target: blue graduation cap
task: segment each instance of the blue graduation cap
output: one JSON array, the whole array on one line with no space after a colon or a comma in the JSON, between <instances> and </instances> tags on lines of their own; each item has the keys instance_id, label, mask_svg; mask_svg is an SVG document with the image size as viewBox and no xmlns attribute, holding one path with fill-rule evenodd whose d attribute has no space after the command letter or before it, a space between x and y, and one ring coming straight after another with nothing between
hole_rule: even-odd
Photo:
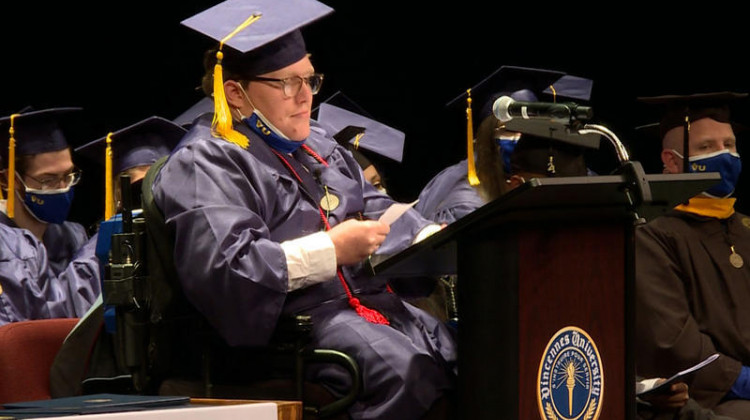
<instances>
[{"instance_id":1,"label":"blue graduation cap","mask_svg":"<svg viewBox=\"0 0 750 420\"><path fill-rule=\"evenodd\" d=\"M187 130L179 125L164 118L153 116L114 132L110 134L112 151L113 173L115 174L134 167L154 164L160 158L169 154L178 143ZM76 148L75 151L93 160L104 163L107 135Z\"/></svg>"},{"instance_id":2,"label":"blue graduation cap","mask_svg":"<svg viewBox=\"0 0 750 420\"><path fill-rule=\"evenodd\" d=\"M517 101L534 102L542 101L542 97L546 94L551 94L554 100L559 96L573 95L581 97L591 93L591 80L570 76L566 78L566 74L560 71L514 66L502 66L473 86L470 90L474 109L479 109L476 121L480 122L491 114L494 101L503 96L507 96ZM498 144L503 151L503 158L506 171L510 171L510 157L516 145L517 136ZM469 179L473 186L478 183L475 173L474 165L473 144L469 139L467 144L469 164ZM450 106L465 100L470 93L465 92L449 102L446 106Z\"/></svg>"},{"instance_id":3,"label":"blue graduation cap","mask_svg":"<svg viewBox=\"0 0 750 420\"><path fill-rule=\"evenodd\" d=\"M249 75L258 75L279 69L296 62L303 58L307 52L299 28L304 26L332 12L333 8L314 0L227 0L183 21L182 24L219 42L229 37L223 44L242 54L236 57L243 73ZM229 57L226 57L226 65L229 65ZM258 18L250 21L254 15Z\"/></svg>"},{"instance_id":4,"label":"blue graduation cap","mask_svg":"<svg viewBox=\"0 0 750 420\"><path fill-rule=\"evenodd\" d=\"M508 96L517 101L535 102L540 101L544 91L564 76L564 72L550 70L513 66L502 66L491 74L471 87L472 108L480 111L476 114L478 122L491 114L494 101L502 96ZM465 104L468 93L464 92L445 104L449 107L455 104Z\"/></svg>"},{"instance_id":5,"label":"blue graduation cap","mask_svg":"<svg viewBox=\"0 0 750 420\"><path fill-rule=\"evenodd\" d=\"M26 108L16 115L13 121L15 144L15 156L30 155L63 150L70 147L61 126L61 122L71 114L82 110L82 108L74 107L64 107L39 110L30 110ZM8 164L8 157L10 133L9 134L11 116L0 117L0 160L4 166Z\"/></svg>"},{"instance_id":6,"label":"blue graduation cap","mask_svg":"<svg viewBox=\"0 0 750 420\"><path fill-rule=\"evenodd\" d=\"M588 172L584 156L587 149L595 149L599 147L601 136L593 134L581 135L574 133L570 133L563 127L559 127L552 123L541 121L532 121L517 120L506 123L506 129L523 133L520 138L503 156L508 173L527 172L549 176L586 176ZM545 88L542 93L551 97L555 100L559 97L579 101L588 102L591 98L593 87L593 80L566 74Z\"/></svg>"},{"instance_id":7,"label":"blue graduation cap","mask_svg":"<svg viewBox=\"0 0 750 420\"><path fill-rule=\"evenodd\" d=\"M593 80L576 76L568 75L566 74L546 88L544 89L543 93L549 95L553 98L559 96L570 99L582 101L588 101L590 100L593 88Z\"/></svg>"},{"instance_id":8,"label":"blue graduation cap","mask_svg":"<svg viewBox=\"0 0 750 420\"><path fill-rule=\"evenodd\" d=\"M214 103L212 98L204 97L173 120L174 123L188 129L199 116L210 113L213 113L214 109Z\"/></svg>"},{"instance_id":9,"label":"blue graduation cap","mask_svg":"<svg viewBox=\"0 0 750 420\"><path fill-rule=\"evenodd\" d=\"M335 139L342 144L348 144L354 150L362 149L393 160L400 163L402 161L405 136L403 132L372 119L346 109L324 102L319 105L317 120L320 124L329 129Z\"/></svg>"},{"instance_id":10,"label":"blue graduation cap","mask_svg":"<svg viewBox=\"0 0 750 420\"><path fill-rule=\"evenodd\" d=\"M110 219L115 213L114 196L116 187L112 184L114 176L126 170L140 166L152 165L160 158L170 153L186 132L184 128L162 117L153 116L88 143L74 150L105 165L105 189L104 212L105 221ZM108 143L111 148L111 154L107 149Z\"/></svg>"},{"instance_id":11,"label":"blue graduation cap","mask_svg":"<svg viewBox=\"0 0 750 420\"><path fill-rule=\"evenodd\" d=\"M6 164L10 173L16 172L15 163L16 156L31 155L63 150L69 147L61 126L61 120L71 114L83 109L69 106L68 108L55 108L35 111L27 108L18 113L0 119L0 167L5 168ZM15 176L8 176L8 188L9 194L6 208L7 216L14 219L15 194L11 193L15 187ZM0 190L0 200L4 198Z\"/></svg>"},{"instance_id":12,"label":"blue graduation cap","mask_svg":"<svg viewBox=\"0 0 750 420\"><path fill-rule=\"evenodd\" d=\"M244 135L234 130L230 113L223 89L223 68L249 79L249 78L280 69L299 61L305 57L307 52L300 28L332 12L333 9L315 0L227 0L181 22L182 24L219 42L215 57L213 77L214 116L213 125L215 134L243 148L248 148L249 142ZM227 45L230 49L224 50L223 45ZM207 65L211 65L210 56Z\"/></svg>"}]
</instances>

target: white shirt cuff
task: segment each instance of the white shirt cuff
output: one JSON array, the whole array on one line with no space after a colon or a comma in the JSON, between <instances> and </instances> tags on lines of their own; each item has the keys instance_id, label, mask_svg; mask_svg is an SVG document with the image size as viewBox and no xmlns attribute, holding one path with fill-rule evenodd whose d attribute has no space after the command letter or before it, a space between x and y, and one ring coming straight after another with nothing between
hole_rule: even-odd
<instances>
[{"instance_id":1,"label":"white shirt cuff","mask_svg":"<svg viewBox=\"0 0 750 420\"><path fill-rule=\"evenodd\" d=\"M326 232L319 232L296 239L280 243L286 257L288 276L288 291L304 288L333 278L336 273L336 257L334 244Z\"/></svg>"},{"instance_id":2,"label":"white shirt cuff","mask_svg":"<svg viewBox=\"0 0 750 420\"><path fill-rule=\"evenodd\" d=\"M441 225L435 224L429 224L420 230L415 237L412 243L414 244L419 242L423 240L442 229Z\"/></svg>"}]
</instances>

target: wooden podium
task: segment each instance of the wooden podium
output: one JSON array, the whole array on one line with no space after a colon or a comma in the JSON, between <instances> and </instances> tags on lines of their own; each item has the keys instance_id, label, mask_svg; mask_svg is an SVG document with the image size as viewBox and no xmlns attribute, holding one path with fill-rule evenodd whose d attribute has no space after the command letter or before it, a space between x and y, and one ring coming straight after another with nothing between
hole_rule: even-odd
<instances>
[{"instance_id":1,"label":"wooden podium","mask_svg":"<svg viewBox=\"0 0 750 420\"><path fill-rule=\"evenodd\" d=\"M392 277L457 274L459 322L458 335L458 413L461 420L499 419L633 419L635 414L633 333L634 321L634 227L717 183L719 174L646 175L642 180L644 194L627 175L535 179L450 225L438 233L396 255L372 261L374 274ZM578 413L573 409L582 396L596 402L588 406L590 410ZM573 336L560 336L560 343L551 342L556 333L571 327ZM555 348L571 337L581 348ZM551 403L550 393L569 396L558 399L560 408ZM553 368L567 356L570 370L567 374L563 365ZM583 333L591 339L588 345L579 339ZM594 361L592 347L597 348L600 359ZM546 404L539 401L538 395L547 394Z\"/></svg>"}]
</instances>

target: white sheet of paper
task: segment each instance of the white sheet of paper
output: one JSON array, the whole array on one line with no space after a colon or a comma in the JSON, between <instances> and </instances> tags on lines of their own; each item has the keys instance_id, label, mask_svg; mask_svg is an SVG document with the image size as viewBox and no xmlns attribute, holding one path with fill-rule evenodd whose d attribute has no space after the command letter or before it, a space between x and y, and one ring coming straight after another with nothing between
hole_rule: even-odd
<instances>
[{"instance_id":1,"label":"white sheet of paper","mask_svg":"<svg viewBox=\"0 0 750 420\"><path fill-rule=\"evenodd\" d=\"M715 353L696 365L679 372L669 378L664 382L656 386L656 380L659 378L653 378L636 383L636 395L639 396L649 393L656 393L662 391L667 391L668 393L671 384L679 381L689 374L706 366L718 358L719 354Z\"/></svg>"},{"instance_id":2,"label":"white sheet of paper","mask_svg":"<svg viewBox=\"0 0 750 420\"><path fill-rule=\"evenodd\" d=\"M380 216L379 221L390 225L394 222L408 210L408 209L413 207L419 200L416 200L410 203L396 203L392 205Z\"/></svg>"}]
</instances>

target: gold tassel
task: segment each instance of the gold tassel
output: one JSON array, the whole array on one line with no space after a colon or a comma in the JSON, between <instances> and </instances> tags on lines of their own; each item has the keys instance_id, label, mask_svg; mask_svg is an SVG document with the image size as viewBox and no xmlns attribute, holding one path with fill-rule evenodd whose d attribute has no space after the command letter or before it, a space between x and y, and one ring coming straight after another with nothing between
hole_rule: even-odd
<instances>
[{"instance_id":1,"label":"gold tassel","mask_svg":"<svg viewBox=\"0 0 750 420\"><path fill-rule=\"evenodd\" d=\"M550 85L549 87L551 91L553 98L553 103L556 103L556 88L555 90L554 85Z\"/></svg>"},{"instance_id":2,"label":"gold tassel","mask_svg":"<svg viewBox=\"0 0 750 420\"><path fill-rule=\"evenodd\" d=\"M21 114L13 114L10 118L9 141L9 153L8 157L9 161L8 166L8 194L6 214L10 219L14 219L15 189L15 151L16 141L14 137L15 132L14 123L14 119Z\"/></svg>"},{"instance_id":3,"label":"gold tassel","mask_svg":"<svg viewBox=\"0 0 750 420\"><path fill-rule=\"evenodd\" d=\"M109 133L106 138L105 159L105 192L104 215L104 220L108 220L115 214L114 201L113 179L112 156L112 150L111 145L112 141L111 137L113 133Z\"/></svg>"},{"instance_id":4,"label":"gold tassel","mask_svg":"<svg viewBox=\"0 0 750 420\"><path fill-rule=\"evenodd\" d=\"M213 131L220 137L245 149L248 147L249 143L247 137L233 129L233 125L231 113L227 103L223 85L224 85L222 64L223 54L222 50L224 43L251 24L260 19L261 14L256 13L251 16L224 38L220 41L219 48L216 54L217 61L214 70L213 78L214 104L215 110L212 123Z\"/></svg>"},{"instance_id":5,"label":"gold tassel","mask_svg":"<svg viewBox=\"0 0 750 420\"><path fill-rule=\"evenodd\" d=\"M467 121L467 147L468 169L468 178L470 185L475 186L479 185L480 182L476 174L473 145L474 138L473 131L473 125L471 103L472 103L471 94L471 89L467 89L467 107L466 111Z\"/></svg>"},{"instance_id":6,"label":"gold tassel","mask_svg":"<svg viewBox=\"0 0 750 420\"><path fill-rule=\"evenodd\" d=\"M359 147L359 144L360 140L364 135L365 134L364 132L356 135L355 138L353 145L356 151Z\"/></svg>"}]
</instances>

